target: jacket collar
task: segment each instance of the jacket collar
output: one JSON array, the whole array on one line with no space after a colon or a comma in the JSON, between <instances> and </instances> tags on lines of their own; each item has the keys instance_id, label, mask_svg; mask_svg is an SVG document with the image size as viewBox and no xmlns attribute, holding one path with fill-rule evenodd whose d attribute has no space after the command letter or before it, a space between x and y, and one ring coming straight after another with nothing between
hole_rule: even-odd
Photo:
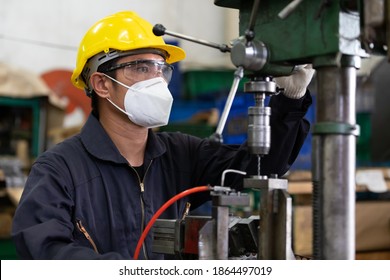
<instances>
[{"instance_id":1,"label":"jacket collar","mask_svg":"<svg viewBox=\"0 0 390 280\"><path fill-rule=\"evenodd\" d=\"M80 134L81 140L84 146L89 153L95 157L104 160L111 161L117 163L127 163L126 159L122 156L117 148L109 136L101 125L98 119L91 113L82 129ZM166 147L163 141L150 129L149 129L145 155L145 162L160 156L166 151Z\"/></svg>"}]
</instances>

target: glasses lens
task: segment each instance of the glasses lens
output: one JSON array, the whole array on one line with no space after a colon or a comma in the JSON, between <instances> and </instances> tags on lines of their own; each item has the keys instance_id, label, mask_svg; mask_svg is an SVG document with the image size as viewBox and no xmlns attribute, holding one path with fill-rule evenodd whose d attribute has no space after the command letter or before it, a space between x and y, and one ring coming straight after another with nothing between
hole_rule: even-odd
<instances>
[{"instance_id":1,"label":"glasses lens","mask_svg":"<svg viewBox=\"0 0 390 280\"><path fill-rule=\"evenodd\" d=\"M163 77L168 84L171 79L173 70L173 66L162 61L144 60L140 60L138 61L134 61L127 64L124 68L124 76L128 79L132 80L141 81L158 77Z\"/></svg>"}]
</instances>

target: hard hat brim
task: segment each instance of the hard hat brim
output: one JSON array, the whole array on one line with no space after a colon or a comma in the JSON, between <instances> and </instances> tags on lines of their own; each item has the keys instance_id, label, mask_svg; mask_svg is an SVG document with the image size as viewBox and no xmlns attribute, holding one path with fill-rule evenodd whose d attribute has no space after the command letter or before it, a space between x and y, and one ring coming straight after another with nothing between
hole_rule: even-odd
<instances>
[{"instance_id":1,"label":"hard hat brim","mask_svg":"<svg viewBox=\"0 0 390 280\"><path fill-rule=\"evenodd\" d=\"M169 56L166 58L166 62L170 64L180 61L184 59L186 55L184 51L184 50L179 47L171 45L158 45L156 46L150 46L150 48L160 49L165 51L167 52Z\"/></svg>"}]
</instances>

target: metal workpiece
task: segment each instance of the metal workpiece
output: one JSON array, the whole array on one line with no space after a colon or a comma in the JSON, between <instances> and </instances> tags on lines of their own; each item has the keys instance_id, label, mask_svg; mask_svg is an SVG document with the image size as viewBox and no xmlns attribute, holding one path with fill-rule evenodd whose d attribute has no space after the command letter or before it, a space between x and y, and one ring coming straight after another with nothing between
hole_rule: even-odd
<instances>
[{"instance_id":1,"label":"metal workpiece","mask_svg":"<svg viewBox=\"0 0 390 280\"><path fill-rule=\"evenodd\" d=\"M320 127L313 135L313 165L312 169L313 185L313 259L355 259L355 181L356 139L356 132L352 129L348 132L348 127L356 127L355 107L356 79L356 67L347 65L342 67L336 65L332 66L317 67L317 79L318 83L316 125ZM335 124L329 127L329 122ZM354 57L345 57L350 58L352 62ZM323 127L328 127L326 131Z\"/></svg>"},{"instance_id":2,"label":"metal workpiece","mask_svg":"<svg viewBox=\"0 0 390 280\"><path fill-rule=\"evenodd\" d=\"M236 193L225 194L213 195L212 202L212 221L213 225L212 228L211 241L213 249L213 254L212 259L221 260L228 259L229 247L229 223L230 219L229 210L229 206L245 206L249 205L249 196L246 194ZM210 231L210 229L205 229L206 231ZM203 243L207 242L202 239Z\"/></svg>"},{"instance_id":3,"label":"metal workpiece","mask_svg":"<svg viewBox=\"0 0 390 280\"><path fill-rule=\"evenodd\" d=\"M213 204L220 206L227 206L225 207L234 206L245 206L249 205L250 201L250 200L249 196L245 193L232 193L228 195L219 195L213 196L212 200Z\"/></svg>"},{"instance_id":4,"label":"metal workpiece","mask_svg":"<svg viewBox=\"0 0 390 280\"><path fill-rule=\"evenodd\" d=\"M259 176L244 179L244 188L250 188L259 190L260 194L259 208L260 224L258 236L258 259L267 260L281 260L294 259L292 251L292 200L287 191L288 183L287 179L271 178L266 178Z\"/></svg>"},{"instance_id":5,"label":"metal workpiece","mask_svg":"<svg viewBox=\"0 0 390 280\"><path fill-rule=\"evenodd\" d=\"M287 190L288 186L288 182L286 179L282 179L278 178L276 174L270 176L270 179L266 176L252 176L248 178L244 178L244 188L251 188L260 190L263 189L269 191L267 190L282 189Z\"/></svg>"}]
</instances>

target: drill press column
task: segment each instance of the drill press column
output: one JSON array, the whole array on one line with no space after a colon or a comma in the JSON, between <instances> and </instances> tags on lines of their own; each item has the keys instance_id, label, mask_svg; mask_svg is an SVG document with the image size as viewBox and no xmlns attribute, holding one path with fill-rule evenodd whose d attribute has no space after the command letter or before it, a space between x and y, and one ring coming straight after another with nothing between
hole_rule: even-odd
<instances>
[{"instance_id":1,"label":"drill press column","mask_svg":"<svg viewBox=\"0 0 390 280\"><path fill-rule=\"evenodd\" d=\"M319 58L315 64L317 70L318 84L316 124L313 129L313 165L312 169L313 177L313 257L317 259L334 260L355 258L355 184L356 138L358 131L355 114L356 70L360 65L360 57L354 56L343 56L340 61L340 67L334 66L331 58Z\"/></svg>"}]
</instances>

